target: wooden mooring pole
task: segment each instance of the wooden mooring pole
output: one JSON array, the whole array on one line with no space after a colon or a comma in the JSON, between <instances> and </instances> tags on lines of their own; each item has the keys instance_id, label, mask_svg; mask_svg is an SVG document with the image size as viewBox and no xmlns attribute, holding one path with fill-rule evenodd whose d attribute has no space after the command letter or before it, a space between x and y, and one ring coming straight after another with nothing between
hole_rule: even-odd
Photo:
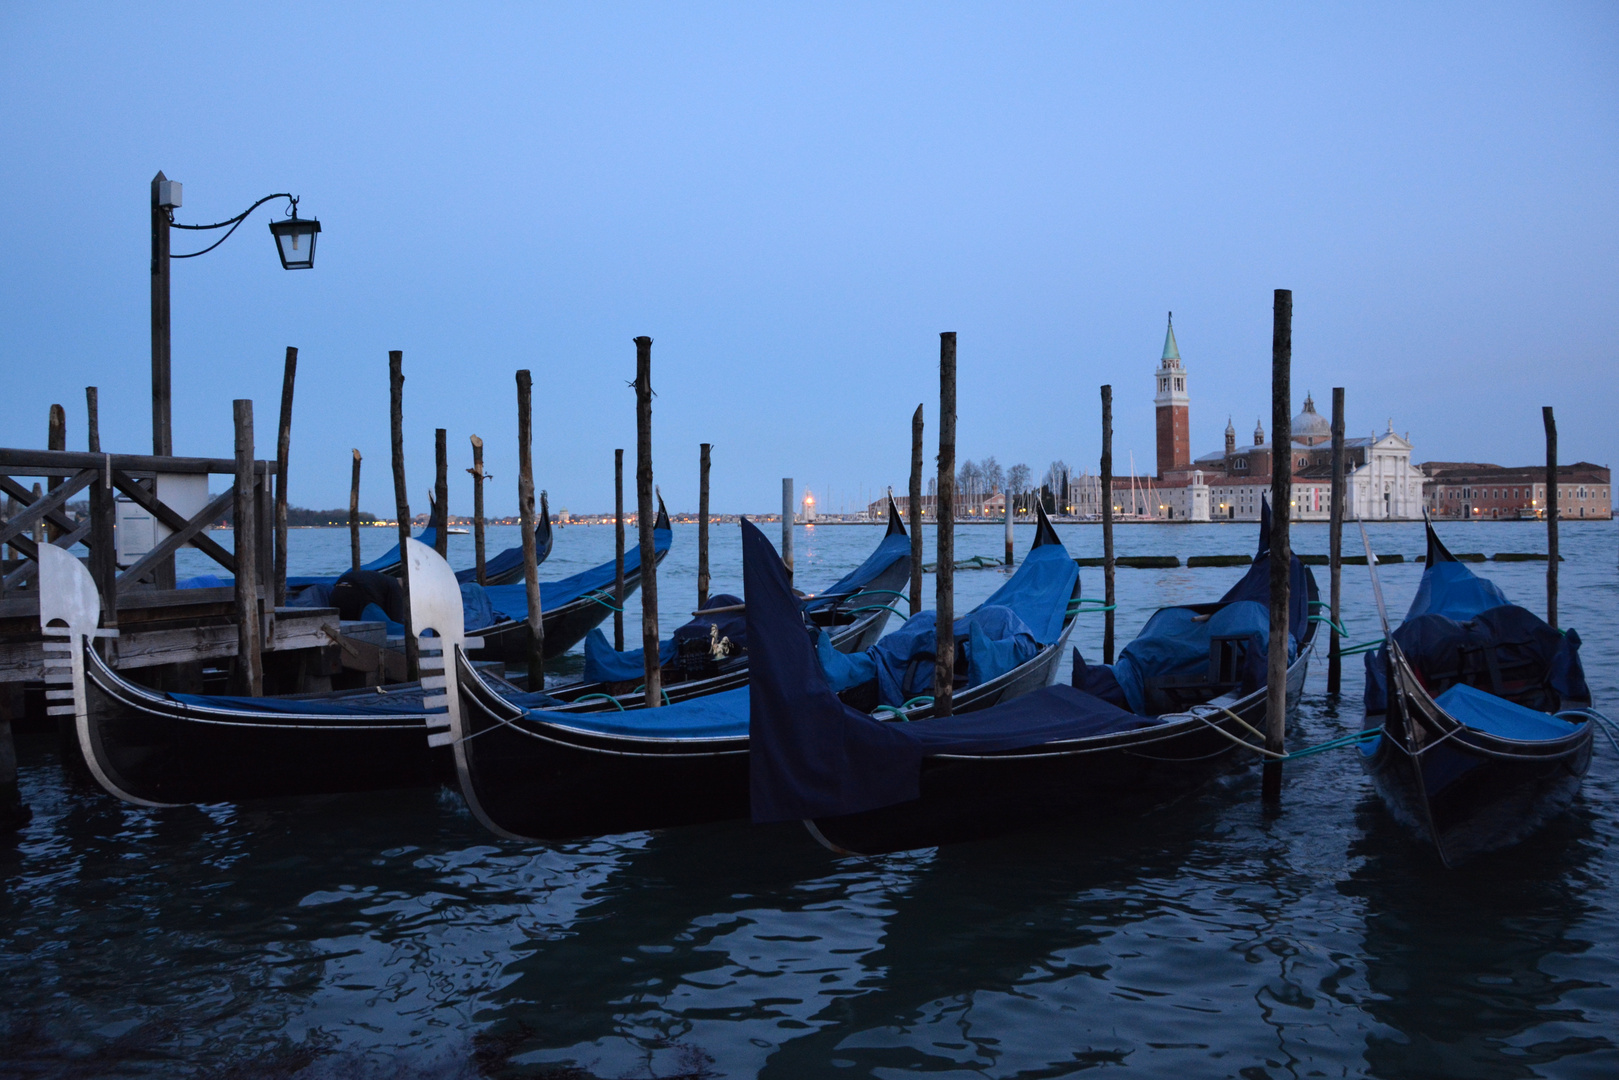
<instances>
[{"instance_id":1,"label":"wooden mooring pole","mask_svg":"<svg viewBox=\"0 0 1619 1080\"><path fill-rule=\"evenodd\" d=\"M707 602L711 585L709 554L709 523L711 444L703 442L700 446L700 472L697 585L698 589L698 609L702 608Z\"/></svg>"},{"instance_id":2,"label":"wooden mooring pole","mask_svg":"<svg viewBox=\"0 0 1619 1080\"><path fill-rule=\"evenodd\" d=\"M410 539L411 519L406 482L402 423L402 404L404 377L402 370L402 351L392 349L389 353L390 369L390 398L391 450L395 492L398 540L400 557L400 576L404 609L406 680L412 681L420 678L419 643L414 633L410 607L411 602L409 564L406 554L406 542Z\"/></svg>"},{"instance_id":3,"label":"wooden mooring pole","mask_svg":"<svg viewBox=\"0 0 1619 1080\"><path fill-rule=\"evenodd\" d=\"M61 404L52 404L49 409L48 430L48 449L66 451L66 421L65 410ZM53 542L66 531L60 527L52 524L47 527L46 536ZM50 476L47 483L47 490L53 491L66 481L66 476Z\"/></svg>"},{"instance_id":4,"label":"wooden mooring pole","mask_svg":"<svg viewBox=\"0 0 1619 1080\"><path fill-rule=\"evenodd\" d=\"M1557 435L1553 407L1545 406L1542 411L1546 442L1546 505L1548 558L1547 581L1547 624L1555 630L1558 626L1558 570L1560 561L1558 523L1559 501L1557 455Z\"/></svg>"},{"instance_id":5,"label":"wooden mooring pole","mask_svg":"<svg viewBox=\"0 0 1619 1080\"><path fill-rule=\"evenodd\" d=\"M1284 750L1287 713L1287 688L1291 551L1289 532L1292 485L1290 382L1292 291L1279 289L1274 292L1273 314L1272 423L1272 523L1269 546L1269 620L1266 749L1279 755ZM1269 758L1263 767L1262 796L1267 803L1279 803L1281 787L1281 762Z\"/></svg>"},{"instance_id":6,"label":"wooden mooring pole","mask_svg":"<svg viewBox=\"0 0 1619 1080\"><path fill-rule=\"evenodd\" d=\"M617 651L624 652L624 605L626 593L625 572L626 531L625 526L623 467L624 450L620 448L614 450L615 466L615 539L614 646Z\"/></svg>"},{"instance_id":7,"label":"wooden mooring pole","mask_svg":"<svg viewBox=\"0 0 1619 1080\"><path fill-rule=\"evenodd\" d=\"M910 615L914 616L922 610L923 566L923 537L922 472L924 465L923 436L924 432L923 404L919 404L912 418L911 464L908 495L908 513L910 537L910 574L909 593Z\"/></svg>"},{"instance_id":8,"label":"wooden mooring pole","mask_svg":"<svg viewBox=\"0 0 1619 1080\"><path fill-rule=\"evenodd\" d=\"M1102 509L1102 528L1104 568L1104 621L1103 664L1114 663L1115 641L1115 577L1113 471L1112 448L1112 390L1110 384L1101 386L1102 426L1102 447L1100 463L1100 474Z\"/></svg>"},{"instance_id":9,"label":"wooden mooring pole","mask_svg":"<svg viewBox=\"0 0 1619 1080\"><path fill-rule=\"evenodd\" d=\"M287 514L288 504L287 489L295 375L298 351L295 347L288 346L285 354L284 373L278 429L274 514L274 588L275 606L281 607L286 605L287 552L288 536Z\"/></svg>"},{"instance_id":10,"label":"wooden mooring pole","mask_svg":"<svg viewBox=\"0 0 1619 1080\"><path fill-rule=\"evenodd\" d=\"M1005 565L1011 567L1015 564L1014 555L1014 526L1013 501L1009 491L1003 491Z\"/></svg>"},{"instance_id":11,"label":"wooden mooring pole","mask_svg":"<svg viewBox=\"0 0 1619 1080\"><path fill-rule=\"evenodd\" d=\"M486 552L484 498L483 440L475 434L470 437L474 465L468 471L473 479L473 499L475 562L475 580L481 586L486 584Z\"/></svg>"},{"instance_id":12,"label":"wooden mooring pole","mask_svg":"<svg viewBox=\"0 0 1619 1080\"><path fill-rule=\"evenodd\" d=\"M1332 390L1331 453L1331 480L1329 528L1330 615L1332 622L1330 629L1327 680L1327 693L1335 695L1341 692L1341 637L1337 629L1342 626L1341 602L1342 536L1343 529L1345 472L1344 447L1345 421L1344 388L1338 387Z\"/></svg>"},{"instance_id":13,"label":"wooden mooring pole","mask_svg":"<svg viewBox=\"0 0 1619 1080\"><path fill-rule=\"evenodd\" d=\"M235 674L235 693L255 697L263 695L263 677L260 630L258 554L258 509L254 495L255 474L253 404L251 400L238 399L233 402L235 437L234 555L236 563L234 581L238 634Z\"/></svg>"},{"instance_id":14,"label":"wooden mooring pole","mask_svg":"<svg viewBox=\"0 0 1619 1080\"><path fill-rule=\"evenodd\" d=\"M435 429L435 491L434 495L437 523L434 544L435 551L442 558L447 558L448 530L448 494L447 429Z\"/></svg>"},{"instance_id":15,"label":"wooden mooring pole","mask_svg":"<svg viewBox=\"0 0 1619 1080\"><path fill-rule=\"evenodd\" d=\"M782 509L781 513L782 533L782 549L781 556L786 567L790 582L794 571L794 526L795 516L793 507L794 497L794 482L792 478L782 478Z\"/></svg>"},{"instance_id":16,"label":"wooden mooring pole","mask_svg":"<svg viewBox=\"0 0 1619 1080\"><path fill-rule=\"evenodd\" d=\"M114 529L115 504L109 463L98 470L96 480L91 484L88 497L91 519L89 568L102 597L102 626L109 629L117 626L116 601L116 582L118 570L116 559ZM87 423L87 449L93 453L101 453L99 430L99 396L97 386L86 387ZM98 647L111 651L110 641L98 638Z\"/></svg>"},{"instance_id":17,"label":"wooden mooring pole","mask_svg":"<svg viewBox=\"0 0 1619 1080\"><path fill-rule=\"evenodd\" d=\"M936 658L934 678L934 715L951 716L955 659L955 644L953 632L953 539L956 415L956 332L943 332L940 336L940 423L936 512Z\"/></svg>"},{"instance_id":18,"label":"wooden mooring pole","mask_svg":"<svg viewBox=\"0 0 1619 1080\"><path fill-rule=\"evenodd\" d=\"M525 584L528 612L527 688L531 691L544 691L544 628L535 533L536 519L532 455L532 383L530 370L524 369L516 373L518 404L519 504Z\"/></svg>"},{"instance_id":19,"label":"wooden mooring pole","mask_svg":"<svg viewBox=\"0 0 1619 1080\"><path fill-rule=\"evenodd\" d=\"M351 490L350 494L348 522L350 535L351 557L351 569L358 570L361 565L359 519L359 501L362 455L358 448L352 448Z\"/></svg>"},{"instance_id":20,"label":"wooden mooring pole","mask_svg":"<svg viewBox=\"0 0 1619 1080\"><path fill-rule=\"evenodd\" d=\"M636 393L637 405L637 478L639 552L640 556L642 628L642 646L644 654L644 700L647 708L660 707L662 703L656 583L656 564L653 533L656 511L654 504L651 429L653 391L651 385L651 337L640 336L635 339L637 351Z\"/></svg>"}]
</instances>

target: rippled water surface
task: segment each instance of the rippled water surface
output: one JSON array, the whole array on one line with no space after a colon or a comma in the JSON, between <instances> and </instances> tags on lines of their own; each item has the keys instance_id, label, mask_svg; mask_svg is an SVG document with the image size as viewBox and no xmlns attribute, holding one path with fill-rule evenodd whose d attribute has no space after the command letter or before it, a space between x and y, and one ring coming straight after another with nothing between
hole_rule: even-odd
<instances>
[{"instance_id":1,"label":"rippled water surface","mask_svg":"<svg viewBox=\"0 0 1619 1080\"><path fill-rule=\"evenodd\" d=\"M833 857L797 826L723 825L536 847L494 840L449 792L412 791L235 806L141 810L65 781L48 736L22 738L22 783L35 820L0 852L0 1076L901 1076L1055 1077L1111 1066L1154 1076L1609 1077L1619 1074L1619 876L1613 841L1618 762L1603 740L1575 810L1523 846L1451 872L1389 821L1349 751L1289 764L1280 813L1260 809L1257 771L1235 774L1144 816L1105 815L981 843L877 859ZM1561 622L1582 631L1588 677L1600 706L1619 702L1616 529L1606 522L1564 526ZM1218 597L1241 569L1119 570L1119 632L1126 640L1157 605ZM1257 526L1121 527L1120 554L1249 552ZM1325 659L1315 661L1291 743L1301 747L1357 727L1362 675L1351 661L1340 701L1325 697ZM800 529L797 579L811 589L859 562L881 534L876 527ZM660 580L665 629L683 621L695 597L695 527L680 527ZM1544 527L1506 522L1441 527L1455 551L1544 551ZM611 556L610 528L564 528L545 574L556 577ZM324 572L347 565L346 531L294 531L293 572ZM1545 563L1478 565L1530 609L1545 609ZM1356 642L1377 634L1366 567L1345 568L1346 620ZM737 529L715 529L715 591L740 591ZM1375 527L1373 549L1413 557L1423 549L1420 524ZM1412 563L1382 568L1391 610L1403 613L1421 571ZM989 594L1004 577L993 569L958 574L958 611ZM999 527L958 530L958 557L1001 550ZM1088 615L1073 639L1089 657L1100 656L1101 616ZM1075 555L1099 554L1098 528L1061 528ZM1325 551L1325 527L1297 528L1297 550ZM367 530L367 556L390 546L391 533ZM470 539L453 537L452 563L470 563ZM1101 594L1100 570L1083 570L1086 594ZM497 530L491 551L516 539Z\"/></svg>"}]
</instances>

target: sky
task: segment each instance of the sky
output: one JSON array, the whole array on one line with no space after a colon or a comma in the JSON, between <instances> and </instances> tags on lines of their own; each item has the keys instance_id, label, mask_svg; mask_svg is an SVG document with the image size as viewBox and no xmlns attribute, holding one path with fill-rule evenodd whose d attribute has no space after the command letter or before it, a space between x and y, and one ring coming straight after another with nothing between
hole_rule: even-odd
<instances>
[{"instance_id":1,"label":"sky","mask_svg":"<svg viewBox=\"0 0 1619 1080\"><path fill-rule=\"evenodd\" d=\"M99 386L104 449L150 453L149 180L158 169L185 185L179 222L218 222L271 192L292 191L323 226L313 271L282 271L265 224L283 209L266 205L214 253L173 264L173 429L177 454L230 457L232 399L253 399L260 457L272 457L285 346L300 348L289 492L295 506L346 507L352 446L365 456L362 508L390 512L387 351L404 350L406 467L416 511L433 481L433 429L449 431L452 513L470 512L470 434L485 438L491 514L516 508L516 369L534 373L536 478L556 509L611 509L613 448L635 453L634 336L653 337L654 472L671 508L696 508L699 442L713 442L713 508L723 512L772 510L789 475L832 510L907 484L911 412L923 404L930 464L937 436L939 332L959 334L958 457L1097 468L1100 384L1113 385L1118 470L1154 468L1153 378L1170 309L1189 380L1193 455L1220 448L1228 416L1244 440L1268 416L1272 290L1294 290L1293 406L1345 386L1349 433L1409 432L1417 460L1544 461L1540 406L1555 406L1563 461L1619 459L1619 7L1612 4L747 4L229 5L174 2L162 6L8 3L0 7L0 175L13 195L0 270L0 445L43 447L50 403L67 406L70 450L85 448L84 386ZM203 246L175 231L175 253Z\"/></svg>"}]
</instances>

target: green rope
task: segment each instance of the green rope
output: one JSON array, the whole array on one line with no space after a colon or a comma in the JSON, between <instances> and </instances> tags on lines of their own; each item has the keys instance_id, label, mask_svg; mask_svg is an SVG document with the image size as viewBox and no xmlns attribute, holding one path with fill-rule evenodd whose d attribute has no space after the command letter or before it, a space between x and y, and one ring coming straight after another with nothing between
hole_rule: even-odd
<instances>
[{"instance_id":1,"label":"green rope","mask_svg":"<svg viewBox=\"0 0 1619 1080\"><path fill-rule=\"evenodd\" d=\"M906 719L902 710L896 707L888 705L880 705L873 711L873 715L886 712L901 720Z\"/></svg>"},{"instance_id":2,"label":"green rope","mask_svg":"<svg viewBox=\"0 0 1619 1080\"><path fill-rule=\"evenodd\" d=\"M1286 756L1286 761L1305 757L1335 749L1358 745L1378 737L1382 734L1382 727L1368 729L1341 736L1325 742L1290 752Z\"/></svg>"},{"instance_id":3,"label":"green rope","mask_svg":"<svg viewBox=\"0 0 1619 1080\"><path fill-rule=\"evenodd\" d=\"M930 695L920 695L910 699L902 704L901 708L907 710L915 706L925 704L932 704L936 698Z\"/></svg>"},{"instance_id":4,"label":"green rope","mask_svg":"<svg viewBox=\"0 0 1619 1080\"><path fill-rule=\"evenodd\" d=\"M671 704L667 689L660 685L660 694L663 704L667 705ZM645 686L645 682L637 686L632 693L642 693L644 696Z\"/></svg>"},{"instance_id":5,"label":"green rope","mask_svg":"<svg viewBox=\"0 0 1619 1080\"><path fill-rule=\"evenodd\" d=\"M1340 657L1355 655L1381 648L1384 644L1384 638L1370 641L1346 648L1340 648L1339 653Z\"/></svg>"},{"instance_id":6,"label":"green rope","mask_svg":"<svg viewBox=\"0 0 1619 1080\"><path fill-rule=\"evenodd\" d=\"M621 607L616 606L604 599L605 590L597 590L591 593L586 594L585 598L602 605L612 611L621 613L625 610Z\"/></svg>"},{"instance_id":7,"label":"green rope","mask_svg":"<svg viewBox=\"0 0 1619 1080\"><path fill-rule=\"evenodd\" d=\"M1093 600L1079 600L1071 603L1067 610L1067 614L1092 613L1102 613L1116 611L1117 604L1105 604L1105 601ZM1097 604L1101 606L1086 608L1084 604Z\"/></svg>"},{"instance_id":8,"label":"green rope","mask_svg":"<svg viewBox=\"0 0 1619 1080\"><path fill-rule=\"evenodd\" d=\"M1347 631L1338 623L1332 620L1330 616L1317 615L1310 616L1308 621L1315 622L1324 623L1328 625L1337 633L1342 637L1348 637Z\"/></svg>"},{"instance_id":9,"label":"green rope","mask_svg":"<svg viewBox=\"0 0 1619 1080\"><path fill-rule=\"evenodd\" d=\"M611 702L619 712L624 712L624 705L614 696L603 693L590 693L592 694L583 695L573 700L573 704L581 704L589 701L600 700Z\"/></svg>"}]
</instances>

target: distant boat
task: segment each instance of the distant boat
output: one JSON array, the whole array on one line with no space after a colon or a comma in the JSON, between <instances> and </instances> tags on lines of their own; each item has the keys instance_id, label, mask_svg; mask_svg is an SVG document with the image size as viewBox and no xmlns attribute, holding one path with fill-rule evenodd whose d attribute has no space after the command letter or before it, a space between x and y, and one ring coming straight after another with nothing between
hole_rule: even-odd
<instances>
[{"instance_id":1,"label":"distant boat","mask_svg":"<svg viewBox=\"0 0 1619 1080\"><path fill-rule=\"evenodd\" d=\"M468 529L457 527L449 527L446 531L447 535L466 535L470 534Z\"/></svg>"}]
</instances>

